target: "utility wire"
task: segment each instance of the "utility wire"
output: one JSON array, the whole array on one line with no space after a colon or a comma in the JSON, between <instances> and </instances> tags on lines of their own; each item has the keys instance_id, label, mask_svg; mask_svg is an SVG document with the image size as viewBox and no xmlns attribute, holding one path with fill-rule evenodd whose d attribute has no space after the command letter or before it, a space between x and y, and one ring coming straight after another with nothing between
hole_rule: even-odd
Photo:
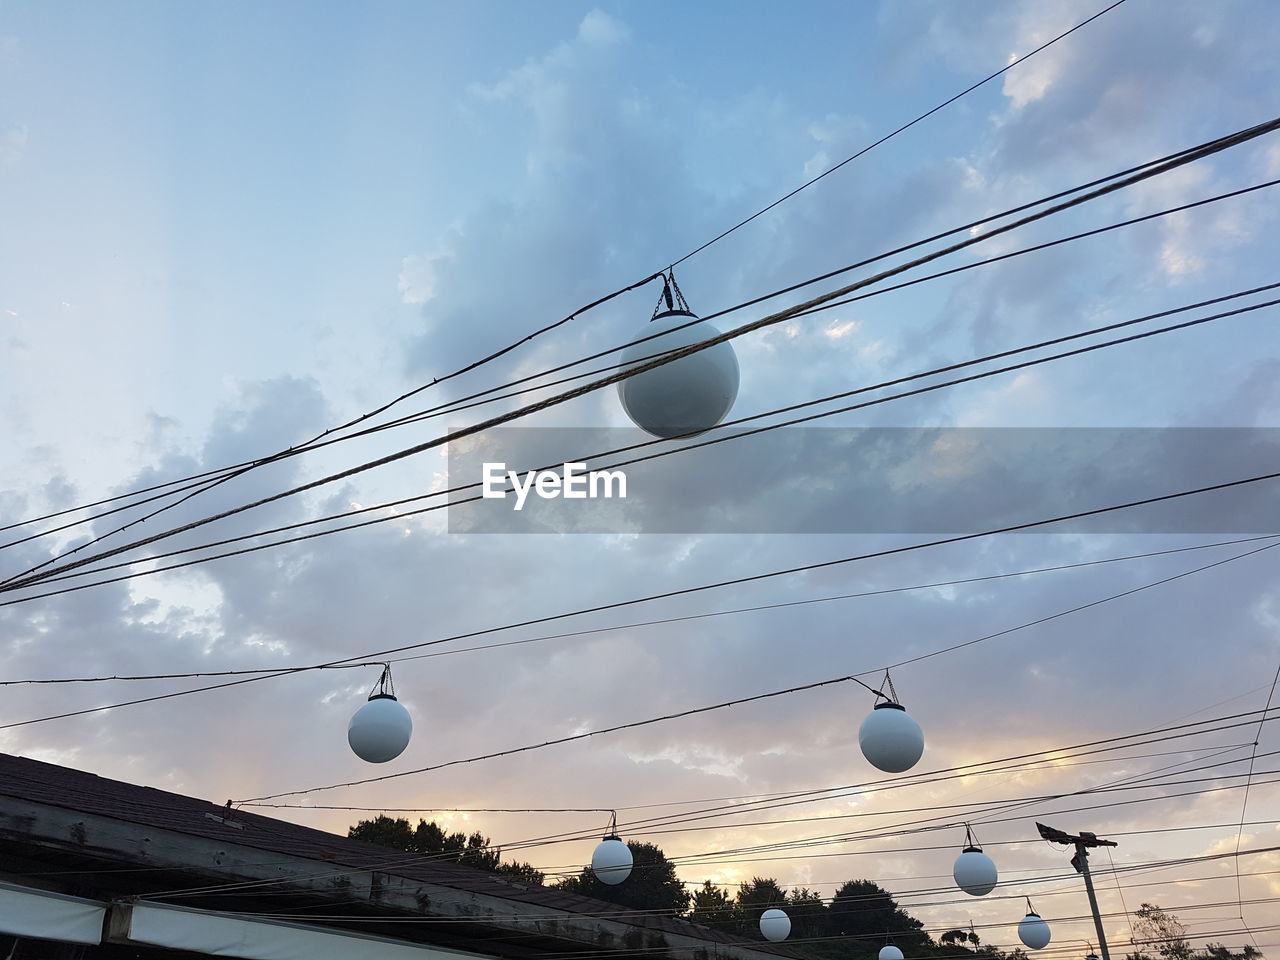
<instances>
[{"instance_id":1,"label":"utility wire","mask_svg":"<svg viewBox=\"0 0 1280 960\"><path fill-rule=\"evenodd\" d=\"M496 643L395 658L389 660L335 665L331 668L382 667L386 662L400 663L567 638L571 638L748 613L760 612L846 600L892 595L901 593L980 583L1090 567L1133 560L1167 556L1215 548L1280 539L1279 533L1160 550L987 575L765 604L612 625ZM296 666L281 665L272 667L159 674L31 678L0 680L0 687L8 686L140 681L274 674L296 670Z\"/></svg>"},{"instance_id":2,"label":"utility wire","mask_svg":"<svg viewBox=\"0 0 1280 960\"><path fill-rule=\"evenodd\" d=\"M268 457L247 461L228 467L187 478L193 480L224 473L227 479L238 473L292 454L302 448L310 448L330 434L344 430L377 416L403 401L427 389L470 372L571 321L578 316L662 277L664 272L657 272L581 307L563 319L542 327L505 347L451 373L433 380L401 395L377 408L343 424L325 431L312 440ZM1126 0L1117 0L1105 8L1027 53L1012 60L1003 67L864 148L742 221L673 262L671 267L679 265L839 169L1036 55L1119 6ZM19 526L55 518L169 486L171 482L53 513L27 521L0 527L0 532Z\"/></svg>"},{"instance_id":3,"label":"utility wire","mask_svg":"<svg viewBox=\"0 0 1280 960\"><path fill-rule=\"evenodd\" d=\"M782 690L618 725L460 760L448 761L412 770L354 781L251 798L256 802L285 796L297 796L332 789L385 781L437 770L453 766L522 753L542 748L684 717L855 679L856 675L825 680ZM1038 625L1184 578L1270 549L1280 544L1270 544L1235 556L1217 561L1150 583L1083 604L979 638L966 641L892 664L883 669L894 669ZM860 674L879 673L879 669Z\"/></svg>"},{"instance_id":4,"label":"utility wire","mask_svg":"<svg viewBox=\"0 0 1280 960\"><path fill-rule=\"evenodd\" d=\"M1249 765L1248 779L1246 780L1241 809L1240 823L1237 832L1235 848L1239 850L1248 807L1250 790L1253 780L1253 772L1262 730L1259 724L1252 744ZM1235 862L1236 872L1236 888L1240 922L1249 933L1250 939L1256 948L1258 942L1243 915L1243 906L1241 882L1238 858ZM1278 683L1280 683L1280 666L1278 666L1269 691L1264 712L1269 710L1273 701Z\"/></svg>"},{"instance_id":5,"label":"utility wire","mask_svg":"<svg viewBox=\"0 0 1280 960\"><path fill-rule=\"evenodd\" d=\"M650 455L612 462L600 469L614 469L763 433L946 388L1188 328L1280 304L1280 300L1273 300L1026 361L785 421L677 447L669 447ZM41 576L34 582L55 583L126 567L267 536L448 495L479 487L475 482L425 494L163 553L56 576L50 574ZM0 601L0 606L46 598L66 592L147 576L180 568L393 521L480 500L479 495L410 511L403 511L365 521L164 566L45 593L29 595L15 601ZM722 424L716 432L731 426L821 404L981 362L989 358L982 358L768 411ZM1037 349L1047 344L1090 335L1101 330L1141 321L1127 321L994 355L1001 356ZM665 443L657 440L628 445L581 458L590 461L615 454ZM10 587L0 586L0 591L23 589L22 584ZM1193 307L1186 307L1164 312L1179 312Z\"/></svg>"},{"instance_id":6,"label":"utility wire","mask_svg":"<svg viewBox=\"0 0 1280 960\"><path fill-rule=\"evenodd\" d=\"M14 589L34 583L46 576L79 568L313 489L348 478L559 405L765 327L781 323L805 311L837 299L931 261L1001 235L1012 230L1150 178L1261 137L1280 128L1280 119L1274 119L1193 149L1184 156L1133 175L1005 225L977 235L813 299L692 344L670 351L667 355L641 363L622 371L421 443L347 469L162 532L53 567L49 574L29 576L10 583L3 589Z\"/></svg>"},{"instance_id":7,"label":"utility wire","mask_svg":"<svg viewBox=\"0 0 1280 960\"><path fill-rule=\"evenodd\" d=\"M693 594L713 589L759 582L777 577L911 552L932 547L970 541L998 534L1035 529L1059 523L1220 490L1231 489L1254 483L1280 478L1280 473L1273 473L1193 489L1041 520L1012 525L972 534L967 534L758 574L656 594L508 624L504 629L526 627L645 602ZM151 702L238 685L319 668L314 665L173 692L23 721L0 725L0 730ZM377 653L331 661L335 664L371 659L460 639L475 634L463 634L448 638L399 646ZM1204 567L1206 569L1260 551L1251 551ZM6 601L1 607L22 601Z\"/></svg>"},{"instance_id":8,"label":"utility wire","mask_svg":"<svg viewBox=\"0 0 1280 960\"><path fill-rule=\"evenodd\" d=\"M743 227L858 158L968 94L998 77L1119 6L1125 0L1118 0L1102 10L1026 54L1011 60L1006 66L973 84L964 90L831 167L673 262L672 266L677 266Z\"/></svg>"}]
</instances>

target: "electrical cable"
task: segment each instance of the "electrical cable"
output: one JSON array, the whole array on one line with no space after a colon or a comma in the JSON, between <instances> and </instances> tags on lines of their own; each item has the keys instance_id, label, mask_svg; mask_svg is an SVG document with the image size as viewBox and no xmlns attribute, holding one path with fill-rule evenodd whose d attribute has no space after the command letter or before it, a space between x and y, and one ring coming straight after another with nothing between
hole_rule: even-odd
<instances>
[{"instance_id":1,"label":"electrical cable","mask_svg":"<svg viewBox=\"0 0 1280 960\"><path fill-rule=\"evenodd\" d=\"M1037 756L1060 755L1066 751L1111 743L1116 744L1123 740L1134 740L1141 737L1151 737L1156 734L1169 734L1165 736L1144 740L1134 744L1121 744L1111 749L1127 749L1147 743L1217 732L1224 729L1252 724L1252 720L1216 728L1204 729L1209 725L1223 721L1252 716L1260 711L1254 711L1250 713L1230 715L1168 727L1096 741L1065 748L1057 748L1000 760L987 761L950 768L933 773L967 770ZM496 850L528 849L535 846L542 846L548 843L569 842L589 838L595 834L591 831L585 832L576 831L566 834L556 834L528 841L508 842L491 846L485 849ZM378 861L383 867L390 863L409 864L455 859L448 854L436 854L434 855L388 858ZM728 853L778 848L780 844L766 844L753 847L737 848L731 851L719 851L678 859L685 860L701 859L704 863L707 856L717 856ZM834 842L846 842L853 839L869 839L865 831L861 834L844 834L834 835L835 841L830 838L818 838L825 843ZM888 832L870 836L870 839L903 836L919 832L914 830L902 830L899 825ZM1084 809L1097 809L1110 806L1125 805L1139 801L1123 801L1118 804L1105 804ZM954 824L942 826L935 825L927 828L925 832L943 829L954 829ZM1212 792L1212 790L1203 790L1176 795L1172 798ZM936 782L937 777L929 774L919 775L928 779L923 782ZM1009 818L1014 821L1029 819L1029 816ZM815 856L833 856L830 854L816 854ZM892 815L893 811L887 811L885 815ZM1190 732L1172 733L1179 730ZM829 789L815 792L830 792ZM858 851L869 853L877 851ZM812 840L804 842L812 844ZM836 855L849 855L844 853Z\"/></svg>"},{"instance_id":2,"label":"electrical cable","mask_svg":"<svg viewBox=\"0 0 1280 960\"><path fill-rule=\"evenodd\" d=\"M1280 300L1273 300L1023 362L799 418L673 448L668 448L654 454L611 463L600 468L610 470L759 434L1007 373L1179 330L1280 304ZM244 541L373 512L384 511L417 501L433 499L481 486L478 482L274 528L132 560L92 568L58 576L41 576L39 583L56 583ZM410 511L400 511L370 520L175 564L166 565L56 591L26 596L17 601L0 602L0 606L50 597L75 590L132 579L346 531L396 521L466 503L479 501L482 497L471 497ZM936 374L938 369L745 417L720 426L716 432L730 426L828 402ZM667 442L654 439L583 457L584 461ZM957 364L945 369L985 362L985 358ZM1038 349L1043 343L1000 354ZM1089 336L1094 330L1056 340ZM1138 321L1126 321L1107 327L1122 326ZM0 592L21 587L0 587ZM1179 312L1190 307L1168 311Z\"/></svg>"},{"instance_id":3,"label":"electrical cable","mask_svg":"<svg viewBox=\"0 0 1280 960\"><path fill-rule=\"evenodd\" d=\"M672 267L679 265L766 213L885 142L903 132L971 92L979 88L1119 6L1123 0L1118 0L1097 13L1044 43L1027 54L1011 59L1006 66L973 84L964 90L831 167L673 262Z\"/></svg>"},{"instance_id":4,"label":"electrical cable","mask_svg":"<svg viewBox=\"0 0 1280 960\"><path fill-rule=\"evenodd\" d=\"M584 614L600 612L636 603L681 596L727 586L751 583L804 571L823 569L852 562L901 554L940 545L963 542L997 534L1038 528L1056 523L1179 498L1215 490L1233 488L1250 483L1276 479L1280 474L1270 474L1170 494L1048 519L1009 526L979 533L961 535L796 567L652 595L642 598L605 604L568 613L533 619L513 624L507 628L530 626ZM277 673L251 676L245 678L75 711L0 725L0 730L179 697L305 671L313 668L297 668ZM330 663L343 663L359 660L366 660L438 644L446 640L435 640L406 645L359 657L344 658ZM1261 548L1178 575L1174 579L1251 555L1276 544ZM1125 591L1124 596L1138 591ZM890 669L906 664L890 665ZM0 607L17 602L9 601Z\"/></svg>"},{"instance_id":5,"label":"electrical cable","mask_svg":"<svg viewBox=\"0 0 1280 960\"><path fill-rule=\"evenodd\" d=\"M1243 827L1246 818L1253 772L1262 730L1260 725L1255 735L1251 750L1248 779L1245 785L1240 818L1240 825L1237 831L1236 847L1238 851L1242 839ZM1256 945L1256 939L1243 915L1242 896L1239 869L1239 861L1236 860L1236 884L1237 900L1241 905L1239 911L1239 919L1241 923L1249 933L1250 940ZM1280 683L1280 666L1278 666L1269 691L1264 711L1269 710L1273 701L1278 683Z\"/></svg>"},{"instance_id":6,"label":"electrical cable","mask_svg":"<svg viewBox=\"0 0 1280 960\"><path fill-rule=\"evenodd\" d=\"M198 528L280 500L330 484L562 404L765 327L775 325L822 304L832 302L871 285L947 255L991 239L1038 220L1260 137L1280 128L1280 119L1273 119L1196 148L1184 156L1133 175L1005 225L974 236L810 300L689 345L671 350L668 354L561 393L384 456L218 513L54 567L47 574L33 574L7 584L3 589L14 589L29 585L51 575L67 572Z\"/></svg>"},{"instance_id":7,"label":"electrical cable","mask_svg":"<svg viewBox=\"0 0 1280 960\"><path fill-rule=\"evenodd\" d=\"M747 613L751 613L853 599L859 599L1000 580L1178 554L1220 547L1278 539L1280 533L1192 545L1188 546L995 574L843 594L764 604L592 628L576 631L396 658L390 660L336 665L332 668L381 667L386 663L398 663L560 639L570 638ZM94 676L0 680L0 687L8 686L163 680L280 673L296 669L290 666L159 674Z\"/></svg>"},{"instance_id":8,"label":"electrical cable","mask_svg":"<svg viewBox=\"0 0 1280 960\"><path fill-rule=\"evenodd\" d=\"M1025 54L1013 59L1003 67L864 148L672 263L668 270L680 264L849 163L1036 55L1117 7L1126 0L1117 0L1102 10ZM663 276L658 272L585 305L561 320L543 327L482 359L401 395L376 409L321 434L316 438L297 447L311 447L327 435L344 430L377 416L401 402L429 388L462 375L498 358L541 335L569 322L577 316ZM0 531L73 513L172 485L168 483L57 512L18 523L0 527ZM188 478L199 479L220 473L226 473L276 460L296 449L292 447L273 456L244 462Z\"/></svg>"}]
</instances>

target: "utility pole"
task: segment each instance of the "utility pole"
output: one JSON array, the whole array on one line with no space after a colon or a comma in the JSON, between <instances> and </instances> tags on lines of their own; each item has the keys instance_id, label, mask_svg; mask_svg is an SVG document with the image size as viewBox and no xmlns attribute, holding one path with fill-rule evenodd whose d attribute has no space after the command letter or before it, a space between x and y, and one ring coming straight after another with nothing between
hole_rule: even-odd
<instances>
[{"instance_id":1,"label":"utility pole","mask_svg":"<svg viewBox=\"0 0 1280 960\"><path fill-rule=\"evenodd\" d=\"M1088 863L1088 849L1092 847L1109 846L1117 846L1116 842L1099 838L1093 833L1082 831L1077 837L1044 825L1037 822L1036 826L1042 838L1049 842L1067 845L1074 845L1076 852L1070 862L1077 872L1083 876L1102 955L1102 960L1111 960Z\"/></svg>"}]
</instances>

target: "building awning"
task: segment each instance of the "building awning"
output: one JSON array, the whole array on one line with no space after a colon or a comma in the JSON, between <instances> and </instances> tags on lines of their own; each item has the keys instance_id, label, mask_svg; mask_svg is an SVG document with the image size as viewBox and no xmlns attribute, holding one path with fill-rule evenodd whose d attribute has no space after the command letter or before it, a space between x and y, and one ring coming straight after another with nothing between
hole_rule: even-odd
<instances>
[{"instance_id":1,"label":"building awning","mask_svg":"<svg viewBox=\"0 0 1280 960\"><path fill-rule=\"evenodd\" d=\"M147 945L193 952L215 957L235 957L244 960L349 960L352 956L366 960L489 960L482 955L354 933L332 931L293 923L258 919L167 905L134 902L113 904L107 942Z\"/></svg>"},{"instance_id":2,"label":"building awning","mask_svg":"<svg viewBox=\"0 0 1280 960\"><path fill-rule=\"evenodd\" d=\"M0 932L12 936L96 945L102 941L104 921L108 907L105 903L0 882Z\"/></svg>"}]
</instances>

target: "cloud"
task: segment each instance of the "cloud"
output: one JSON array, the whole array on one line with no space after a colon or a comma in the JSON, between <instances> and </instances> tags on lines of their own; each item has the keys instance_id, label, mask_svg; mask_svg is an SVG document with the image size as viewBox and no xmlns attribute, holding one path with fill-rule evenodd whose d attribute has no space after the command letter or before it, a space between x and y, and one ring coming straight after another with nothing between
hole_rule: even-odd
<instances>
[{"instance_id":1,"label":"cloud","mask_svg":"<svg viewBox=\"0 0 1280 960\"><path fill-rule=\"evenodd\" d=\"M626 41L630 35L630 31L626 24L597 9L593 9L585 15L578 28L578 39L584 43L604 45L614 45Z\"/></svg>"},{"instance_id":2,"label":"cloud","mask_svg":"<svg viewBox=\"0 0 1280 960\"><path fill-rule=\"evenodd\" d=\"M438 284L438 265L444 258L422 255L414 255L402 258L398 282L398 289L402 302L411 305L422 305L434 298Z\"/></svg>"},{"instance_id":3,"label":"cloud","mask_svg":"<svg viewBox=\"0 0 1280 960\"><path fill-rule=\"evenodd\" d=\"M29 128L25 125L8 127L0 131L0 166L15 166L20 162L26 150L29 139Z\"/></svg>"},{"instance_id":4,"label":"cloud","mask_svg":"<svg viewBox=\"0 0 1280 960\"><path fill-rule=\"evenodd\" d=\"M1209 708L1209 714L1261 706L1276 659L1277 584L1264 554L1092 607L1085 606L1230 555L1231 548L922 589L903 588L1190 545L1203 538L1058 535L995 538L844 564L520 628L507 625L642 596L905 546L919 538L889 535L448 535L442 513L410 515L433 501L411 501L367 515L394 521L0 611L6 676L265 667L332 660L479 633L417 650L394 671L419 733L398 771L922 658L942 647L988 639L893 671L896 685L927 734L926 769L1136 732ZM919 111L903 97L860 116L807 95L779 70L745 91L712 84L693 57L675 67L653 53L673 40L663 24L589 12L543 49L478 62L457 82L467 109L509 162L509 177L455 184L449 223L380 259L369 286L383 291L399 254L397 281L401 301L422 307L410 332L370 333L416 383L461 365L658 268L785 192L818 163L841 159ZM1064 43L1055 57L881 147L677 268L684 291L705 313L1178 147L1243 119L1274 75L1274 58L1244 56L1241 75L1225 70L1234 42L1261 51L1273 30L1236 5L1177 4L1155 20L1127 4ZM875 298L735 341L744 381L735 413L749 415L1255 283L1275 228L1254 209L1046 251ZM871 695L847 683L370 787L316 795L359 806L502 806L518 783L522 806L616 806L860 783L874 777L855 744ZM372 772L345 748L345 724L376 678L377 667L308 673L8 732L4 747L221 800L360 778ZM1115 496L1124 473L1145 488L1179 477L1187 451L1117 447L1066 464L1058 447L1035 448L1040 474L973 462L964 446L845 447L840 471L810 468L821 446L773 446L761 472L724 470L736 499L715 498L709 458L670 471L652 508L671 520L802 518L813 528L857 510L927 523L951 480L968 481L973 509L1040 510ZM1266 336L1215 334L1202 339L1094 356L845 416L844 427L1133 423L1276 426L1277 379ZM1134 750L1087 765L1035 764L1014 775L895 786L759 817L870 813L853 820L741 827L731 818L704 832L630 831L680 855L900 823L905 808L1083 789L1204 754L1143 758ZM309 378L268 375L244 382L206 426L152 421L142 467L121 456L118 492L274 453L343 419L333 391ZM1084 5L947 5L885 4L877 47L936 102L1084 13ZM437 451L398 461L154 545L155 554L439 490L447 484L445 459ZM685 879L771 875L832 889L841 879L946 876L964 830L951 824L906 853L899 838L815 847L836 857L690 866ZM252 471L142 525L180 525L425 441L444 421L424 421ZM645 324L659 295L653 285L578 317L464 382L435 389L424 406L629 340ZM1100 833L1237 821L1239 792L1070 812L1107 795L1040 804L1028 813ZM1241 165L1227 159L1002 239L1001 252L1232 184ZM10 690L5 719L38 716L176 688L173 683ZM97 493L69 489L55 456L21 461L37 482L0 493L0 525ZM1030 819L985 825L1004 870L1064 870L1064 857L1035 845ZM479 815L471 822L500 842L597 825L591 816ZM1232 832L1126 836L1116 863L1168 858L1235 837ZM536 425L625 426L612 390L539 418ZM531 849L539 864L574 869L590 856L590 843ZM6 571L49 559L47 544L5 550ZM1167 250L1199 261L1172 298ZM1193 467L1226 471L1239 465L1206 440ZM299 811L297 818L340 831L359 814ZM1006 922L1005 904L974 902L973 919ZM942 270L994 252L994 243L937 263ZM466 654L457 647L576 634ZM1239 731L1165 747L1225 746ZM723 329L789 300L718 318ZM920 915L950 923L954 908L933 907ZM1275 804L1275 788L1261 787L1251 804ZM723 616L636 625L712 611ZM1060 938L1092 935L1064 921ZM777 602L799 606L728 614Z\"/></svg>"}]
</instances>

